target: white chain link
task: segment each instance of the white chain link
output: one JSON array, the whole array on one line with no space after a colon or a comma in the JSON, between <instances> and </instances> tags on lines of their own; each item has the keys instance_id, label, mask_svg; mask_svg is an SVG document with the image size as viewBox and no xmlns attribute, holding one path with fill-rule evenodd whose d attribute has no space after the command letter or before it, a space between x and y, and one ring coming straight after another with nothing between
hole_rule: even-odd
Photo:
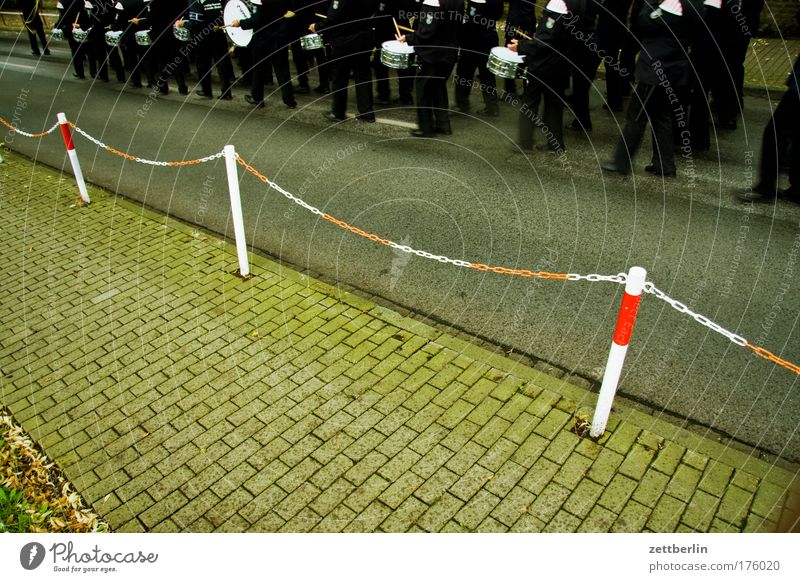
<instances>
[{"instance_id":1,"label":"white chain link","mask_svg":"<svg viewBox=\"0 0 800 582\"><path fill-rule=\"evenodd\" d=\"M25 137L31 138L36 137L43 137L52 133L59 126L58 122L49 129L41 134L29 133L15 127L14 132Z\"/></svg>"},{"instance_id":2,"label":"white chain link","mask_svg":"<svg viewBox=\"0 0 800 582\"><path fill-rule=\"evenodd\" d=\"M659 289L651 282L647 281L644 286L644 292L653 295L659 299L663 300L679 312L684 313L692 317L695 321L717 333L721 334L735 344L743 347L748 344L746 339L726 329L715 323L705 316L695 312L690 309L684 304L670 297L665 293Z\"/></svg>"},{"instance_id":3,"label":"white chain link","mask_svg":"<svg viewBox=\"0 0 800 582\"><path fill-rule=\"evenodd\" d=\"M590 274L586 275L574 274L567 274L567 280L574 281L584 280L592 282L612 282L620 284L625 284L627 281L627 273L620 273L616 275L610 275Z\"/></svg>"},{"instance_id":4,"label":"white chain link","mask_svg":"<svg viewBox=\"0 0 800 582\"><path fill-rule=\"evenodd\" d=\"M73 126L75 131L102 149L106 149L109 147L102 142L76 126ZM134 156L134 160L133 161L147 165L162 167L166 167L170 166L170 162L162 161L150 160ZM224 152L218 152L198 159L198 163L205 163L223 157Z\"/></svg>"}]
</instances>

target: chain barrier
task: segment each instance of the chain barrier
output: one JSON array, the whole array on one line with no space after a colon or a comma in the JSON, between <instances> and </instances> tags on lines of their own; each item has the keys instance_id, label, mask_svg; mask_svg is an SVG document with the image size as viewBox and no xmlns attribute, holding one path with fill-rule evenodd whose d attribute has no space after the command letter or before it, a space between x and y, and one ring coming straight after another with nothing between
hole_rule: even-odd
<instances>
[{"instance_id":1,"label":"chain barrier","mask_svg":"<svg viewBox=\"0 0 800 582\"><path fill-rule=\"evenodd\" d=\"M623 272L616 275L557 273L486 265L434 254L389 240L351 225L330 215L307 203L279 186L236 154L236 161L247 171L294 203L329 222L354 234L405 253L459 267L517 277L569 281L608 282L625 285L628 276ZM683 303L674 299L656 287L653 282L647 281L644 286L644 292L664 301L679 313L687 315L703 326L725 337L736 345L752 350L758 357L776 364L800 376L800 366L788 361L761 347L753 345L743 337L724 328L703 315L693 311ZM69 120L68 125L79 134L102 149L130 161L160 167L180 167L200 164L223 158L224 152L220 152L196 159L170 162L145 159L125 153L105 144L81 129ZM0 124L25 137L40 138L50 134L60 125L57 123L43 133L29 133L16 128L0 116Z\"/></svg>"},{"instance_id":2,"label":"chain barrier","mask_svg":"<svg viewBox=\"0 0 800 582\"><path fill-rule=\"evenodd\" d=\"M130 161L160 167L180 167L200 164L212 161L223 157L223 152L219 152L205 157L191 160L175 161L160 161L145 159L122 152L100 141L84 131L71 121L68 121L69 126L77 133L104 150Z\"/></svg>"},{"instance_id":3,"label":"chain barrier","mask_svg":"<svg viewBox=\"0 0 800 582\"><path fill-rule=\"evenodd\" d=\"M38 133L29 133L19 129L1 117L0 118L0 123L6 127L10 130L16 133L25 137L32 138L41 138L46 136L50 134L57 129L59 125L58 123L54 124L51 128L44 132Z\"/></svg>"}]
</instances>

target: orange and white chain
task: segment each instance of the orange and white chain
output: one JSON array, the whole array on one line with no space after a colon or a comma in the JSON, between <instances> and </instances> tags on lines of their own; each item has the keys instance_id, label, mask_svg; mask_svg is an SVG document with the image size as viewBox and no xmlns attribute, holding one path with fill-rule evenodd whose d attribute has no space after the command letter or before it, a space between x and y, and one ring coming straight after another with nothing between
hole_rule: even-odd
<instances>
[{"instance_id":1,"label":"orange and white chain","mask_svg":"<svg viewBox=\"0 0 800 582\"><path fill-rule=\"evenodd\" d=\"M69 122L70 127L77 133L104 150L128 160L142 164L163 167L175 167L200 164L212 161L223 157L223 151L193 160L175 161L163 161L151 160L128 154L107 145L101 141L87 133L72 122Z\"/></svg>"},{"instance_id":2,"label":"orange and white chain","mask_svg":"<svg viewBox=\"0 0 800 582\"><path fill-rule=\"evenodd\" d=\"M26 132L16 127L1 117L0 118L0 123L6 127L10 130L22 136L30 138L41 138L46 136L50 134L58 128L59 124L57 123L55 124L45 132L37 133L32 133Z\"/></svg>"}]
</instances>

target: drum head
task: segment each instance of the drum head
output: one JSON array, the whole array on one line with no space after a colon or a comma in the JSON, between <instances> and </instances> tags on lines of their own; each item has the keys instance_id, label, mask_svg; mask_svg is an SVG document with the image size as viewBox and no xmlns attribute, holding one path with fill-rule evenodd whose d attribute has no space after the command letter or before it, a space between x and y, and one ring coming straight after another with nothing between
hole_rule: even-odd
<instances>
[{"instance_id":1,"label":"drum head","mask_svg":"<svg viewBox=\"0 0 800 582\"><path fill-rule=\"evenodd\" d=\"M245 47L251 42L253 34L253 30L244 30L240 28L232 28L228 26L235 20L243 20L251 17L251 12L248 6L241 0L229 0L224 9L223 16L224 22L226 26L225 31L231 40L236 46Z\"/></svg>"},{"instance_id":2,"label":"drum head","mask_svg":"<svg viewBox=\"0 0 800 582\"><path fill-rule=\"evenodd\" d=\"M523 63L524 61L523 57L517 53L511 50L504 46L499 46L491 49L491 54L496 56L501 60L508 62L515 63Z\"/></svg>"},{"instance_id":3,"label":"drum head","mask_svg":"<svg viewBox=\"0 0 800 582\"><path fill-rule=\"evenodd\" d=\"M389 40L382 43L382 48L388 51L393 53L408 54L414 53L414 48L405 43L395 40Z\"/></svg>"}]
</instances>

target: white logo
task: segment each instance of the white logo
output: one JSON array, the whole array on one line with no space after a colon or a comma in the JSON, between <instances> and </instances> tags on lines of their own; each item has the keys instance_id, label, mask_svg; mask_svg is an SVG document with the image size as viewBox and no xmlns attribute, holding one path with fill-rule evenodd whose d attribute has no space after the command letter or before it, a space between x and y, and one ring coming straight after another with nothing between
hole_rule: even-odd
<instances>
[{"instance_id":1,"label":"white logo","mask_svg":"<svg viewBox=\"0 0 800 582\"><path fill-rule=\"evenodd\" d=\"M553 18L549 17L548 18L545 23L545 25L547 29L551 29L553 28L555 24L555 20Z\"/></svg>"}]
</instances>

